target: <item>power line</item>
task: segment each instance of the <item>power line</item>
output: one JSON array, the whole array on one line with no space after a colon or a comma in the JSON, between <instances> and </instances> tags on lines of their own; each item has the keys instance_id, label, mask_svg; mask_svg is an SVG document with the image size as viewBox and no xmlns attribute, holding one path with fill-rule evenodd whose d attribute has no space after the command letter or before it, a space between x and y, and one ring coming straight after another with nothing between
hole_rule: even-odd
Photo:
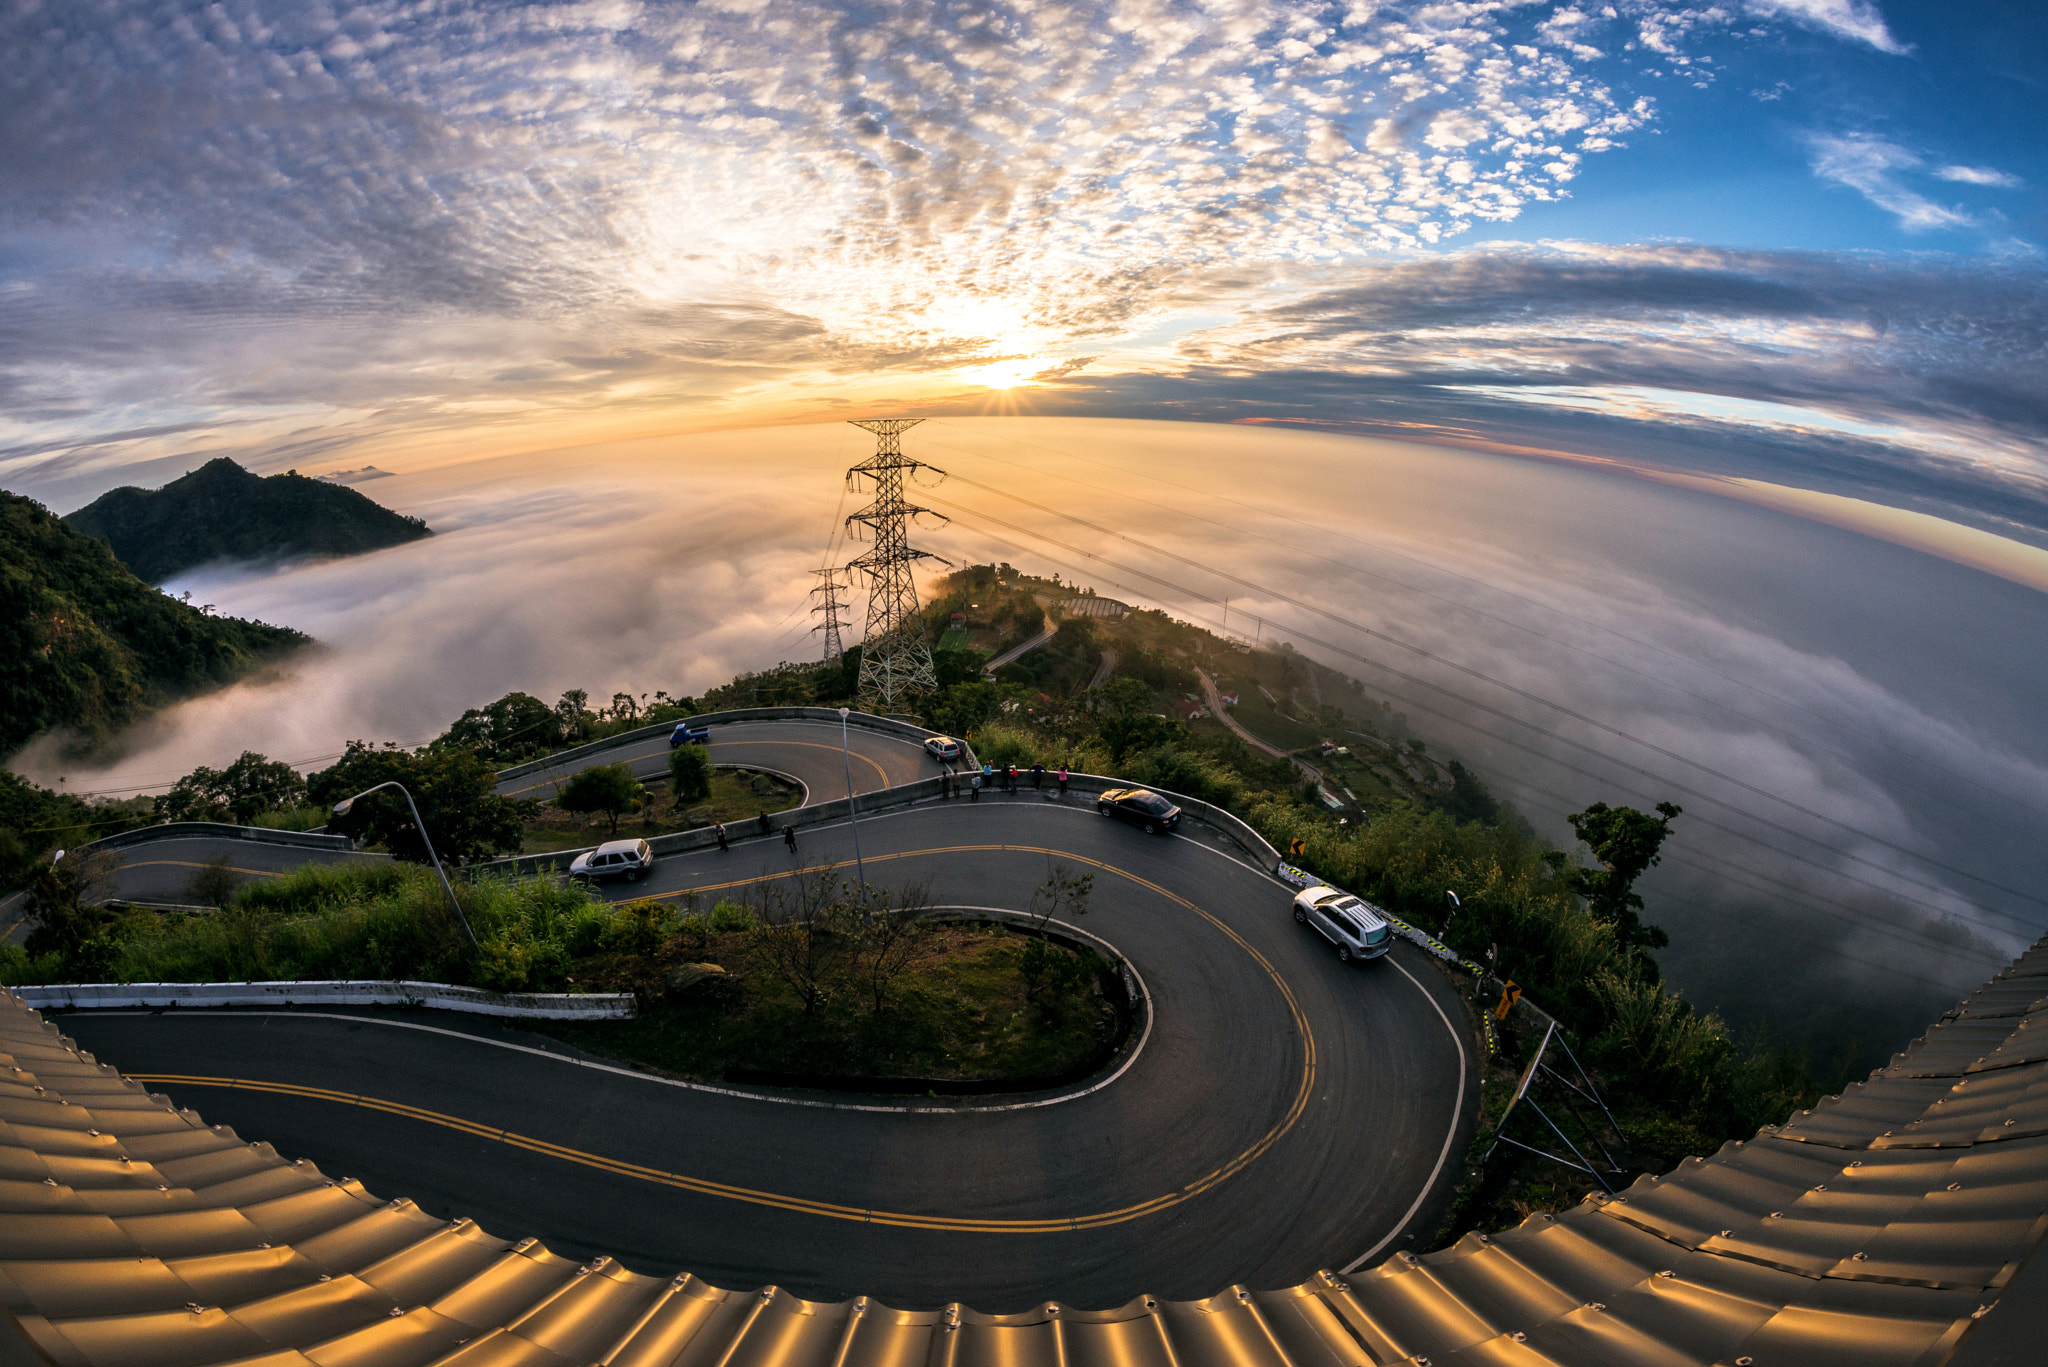
<instances>
[{"instance_id":1,"label":"power line","mask_svg":"<svg viewBox=\"0 0 2048 1367\"><path fill-rule=\"evenodd\" d=\"M1422 568L1514 600L1652 652L1807 715L1850 736L1872 743L2007 803L2032 807L2031 803L1993 787L1972 776L1792 700L1652 642L1546 602L1337 529L1304 520L1297 510L1285 510L1168 480L1149 470L1134 470L1110 461L1049 447L998 432L984 433L935 419L950 429L974 436L985 435L1020 446L1140 478L1212 501L1235 506L1418 565ZM1070 476L956 446L948 448L1041 476L1049 473L1081 487L1114 494L1279 545L1517 629L1676 690L1788 737L1794 733L1677 683L1451 597L1363 567L1332 559L1290 542L1196 514L1140 499L1125 490L1107 490ZM1842 755L1810 737L1793 737L1831 753Z\"/></svg>"},{"instance_id":2,"label":"power line","mask_svg":"<svg viewBox=\"0 0 2048 1367\"><path fill-rule=\"evenodd\" d=\"M1989 916L2005 919L2032 935L2037 930L2017 914L1974 902L1953 889L1925 882L1856 854L1831 847L1809 835L1776 826L1739 807L1526 720L1461 695L1345 648L1297 630L1290 633L1304 642L1404 680L1430 692L1444 694L1474 708L1533 731L1673 791L1692 797L1826 851L1831 856L1868 867L1888 878L1939 896L1953 898ZM1511 737L1502 735L1421 699L1380 685L1380 691L1407 705L1596 782L1629 790L1629 783L1593 773ZM980 512L970 513L966 525L976 517L1161 585L1175 596L1190 593L1183 586L1052 537ZM1890 896L1897 892L1841 869L1833 869L1753 835L1693 813L1691 819L1785 858L1819 869L1835 879L1856 883ZM1128 586L1105 581L1132 593ZM1016 546L999 535L992 538Z\"/></svg>"},{"instance_id":3,"label":"power line","mask_svg":"<svg viewBox=\"0 0 2048 1367\"><path fill-rule=\"evenodd\" d=\"M2048 906L2048 899L2031 894L1866 831L1659 744L1473 667L1250 579L1160 547L1114 529L963 476L955 476L962 482L1129 544L1325 618L1338 625L1396 647L1555 712L1853 836L1954 875L2038 905ZM1538 729L1564 743L1597 754L1589 746L1376 661L1355 658L1519 724ZM1723 806L1730 805L1696 790L1680 789Z\"/></svg>"}]
</instances>

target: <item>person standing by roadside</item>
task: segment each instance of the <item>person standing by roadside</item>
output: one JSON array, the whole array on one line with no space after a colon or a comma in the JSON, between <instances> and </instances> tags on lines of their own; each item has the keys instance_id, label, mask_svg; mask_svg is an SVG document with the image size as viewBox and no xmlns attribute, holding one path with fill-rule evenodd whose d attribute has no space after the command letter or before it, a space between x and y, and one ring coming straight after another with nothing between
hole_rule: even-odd
<instances>
[{"instance_id":1,"label":"person standing by roadside","mask_svg":"<svg viewBox=\"0 0 2048 1367\"><path fill-rule=\"evenodd\" d=\"M995 779L995 772L991 763L984 761L981 771L983 785L993 790Z\"/></svg>"},{"instance_id":2,"label":"person standing by roadside","mask_svg":"<svg viewBox=\"0 0 2048 1367\"><path fill-rule=\"evenodd\" d=\"M1034 763L1032 774L1034 791L1041 791L1046 770L1042 762Z\"/></svg>"},{"instance_id":3,"label":"person standing by roadside","mask_svg":"<svg viewBox=\"0 0 2048 1367\"><path fill-rule=\"evenodd\" d=\"M970 801L977 802L983 785L983 778L981 773L977 772L971 778Z\"/></svg>"},{"instance_id":4,"label":"person standing by roadside","mask_svg":"<svg viewBox=\"0 0 2048 1367\"><path fill-rule=\"evenodd\" d=\"M1019 772L1016 765L1012 762L1007 769L1007 783L1008 791L1014 796L1018 787L1018 778Z\"/></svg>"},{"instance_id":5,"label":"person standing by roadside","mask_svg":"<svg viewBox=\"0 0 2048 1367\"><path fill-rule=\"evenodd\" d=\"M1058 789L1058 796L1063 799L1067 791L1069 771L1066 765L1063 761L1057 773Z\"/></svg>"},{"instance_id":6,"label":"person standing by roadside","mask_svg":"<svg viewBox=\"0 0 2048 1367\"><path fill-rule=\"evenodd\" d=\"M758 818L761 834L766 835L772 833L772 826L767 812L763 809L758 813Z\"/></svg>"},{"instance_id":7,"label":"person standing by roadside","mask_svg":"<svg viewBox=\"0 0 2048 1367\"><path fill-rule=\"evenodd\" d=\"M728 834L723 822L714 822L716 840L719 849L723 852L729 851Z\"/></svg>"},{"instance_id":8,"label":"person standing by roadside","mask_svg":"<svg viewBox=\"0 0 2048 1367\"><path fill-rule=\"evenodd\" d=\"M783 828L783 834L786 845L791 854L795 855L797 851L797 841L794 824L786 824Z\"/></svg>"}]
</instances>

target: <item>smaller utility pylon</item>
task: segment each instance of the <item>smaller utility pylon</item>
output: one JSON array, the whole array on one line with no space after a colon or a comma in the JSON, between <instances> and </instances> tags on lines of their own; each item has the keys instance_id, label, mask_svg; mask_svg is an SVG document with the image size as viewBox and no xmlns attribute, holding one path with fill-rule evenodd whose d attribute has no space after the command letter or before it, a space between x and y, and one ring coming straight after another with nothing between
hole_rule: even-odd
<instances>
[{"instance_id":1,"label":"smaller utility pylon","mask_svg":"<svg viewBox=\"0 0 2048 1367\"><path fill-rule=\"evenodd\" d=\"M841 636L841 613L849 604L839 596L852 588L842 577L846 572L843 568L827 566L815 571L820 583L810 593L819 600L811 610L814 615L822 613L825 619L811 630L825 632L823 658L827 664L837 660L844 654Z\"/></svg>"}]
</instances>

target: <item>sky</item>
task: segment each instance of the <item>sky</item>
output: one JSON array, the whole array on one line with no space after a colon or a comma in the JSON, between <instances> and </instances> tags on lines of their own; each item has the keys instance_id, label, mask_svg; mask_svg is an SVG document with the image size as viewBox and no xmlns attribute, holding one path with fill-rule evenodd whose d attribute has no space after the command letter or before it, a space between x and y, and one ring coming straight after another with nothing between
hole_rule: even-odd
<instances>
[{"instance_id":1,"label":"sky","mask_svg":"<svg viewBox=\"0 0 2048 1367\"><path fill-rule=\"evenodd\" d=\"M436 527L435 538L349 562L202 568L170 586L220 610L298 625L323 645L279 673L170 711L92 767L32 748L13 767L79 791L146 789L251 746L309 765L356 737L418 742L504 690L693 691L811 649L804 595L863 439L846 417L923 414L909 449L959 477L918 495L955 520L929 543L949 559L1010 558L1208 622L1222 603L1395 699L1436 747L1467 757L1551 835L1586 800L1681 801L1689 845L1646 882L1675 938L1666 967L1693 999L1834 1046L1888 1051L2048 924L2034 831L2048 807L2040 656L2048 631L2048 8L1876 0L984 3L250 3L246 0L0 0L0 485L67 512L124 483L153 487L222 454L261 472L386 469L363 491Z\"/></svg>"},{"instance_id":2,"label":"sky","mask_svg":"<svg viewBox=\"0 0 2048 1367\"><path fill-rule=\"evenodd\" d=\"M0 21L0 481L66 510L121 482L157 483L219 453L265 469L377 463L396 469L615 438L902 409L1296 422L1473 447L1560 450L1868 496L2040 543L2044 533L2044 78L2048 17L2037 4L1760 0L1712 4L1404 3L798 4L772 0L480 4L9 0Z\"/></svg>"}]
</instances>

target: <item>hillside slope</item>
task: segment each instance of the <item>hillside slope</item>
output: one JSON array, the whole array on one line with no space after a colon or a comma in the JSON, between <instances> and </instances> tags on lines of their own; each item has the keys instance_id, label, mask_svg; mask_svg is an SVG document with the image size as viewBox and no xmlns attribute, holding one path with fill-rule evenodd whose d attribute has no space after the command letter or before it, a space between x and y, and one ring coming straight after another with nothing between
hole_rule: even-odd
<instances>
[{"instance_id":1,"label":"hillside slope","mask_svg":"<svg viewBox=\"0 0 2048 1367\"><path fill-rule=\"evenodd\" d=\"M226 683L309 639L297 630L203 613L144 583L121 564L105 544L77 531L33 500L0 491L0 754L10 752L44 730L67 725L95 738L177 697Z\"/></svg>"},{"instance_id":2,"label":"hillside slope","mask_svg":"<svg viewBox=\"0 0 2048 1367\"><path fill-rule=\"evenodd\" d=\"M305 555L347 556L415 540L432 534L423 521L390 511L354 489L291 473L262 478L223 456L153 492L131 486L113 490L63 519L71 526L112 546L115 555L141 578L153 584L207 562Z\"/></svg>"}]
</instances>

